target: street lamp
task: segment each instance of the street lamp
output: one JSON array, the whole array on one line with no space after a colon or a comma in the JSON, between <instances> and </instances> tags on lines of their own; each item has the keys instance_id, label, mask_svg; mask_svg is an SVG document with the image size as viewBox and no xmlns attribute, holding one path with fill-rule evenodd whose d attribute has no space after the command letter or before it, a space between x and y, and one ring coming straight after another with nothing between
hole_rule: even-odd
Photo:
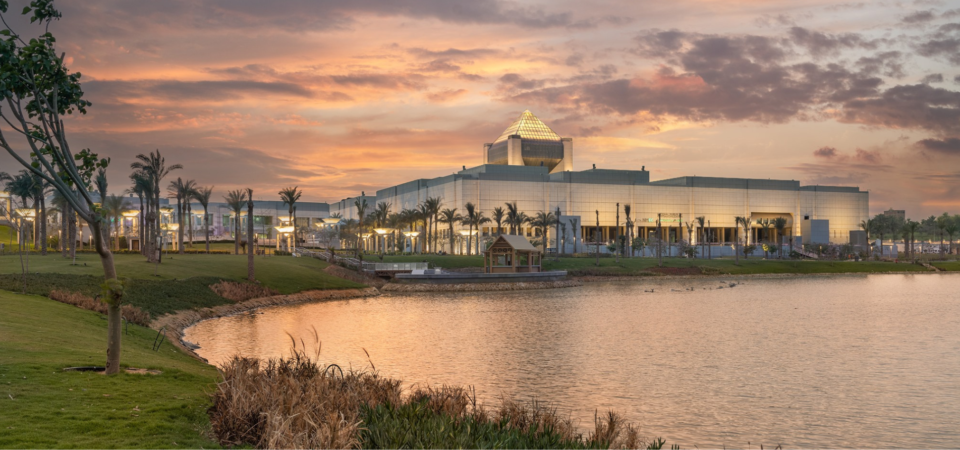
<instances>
[{"instance_id":1,"label":"street lamp","mask_svg":"<svg viewBox=\"0 0 960 450\"><path fill-rule=\"evenodd\" d=\"M419 236L420 232L416 231L404 231L403 234L405 237L410 239L410 245L411 253L413 253L415 247L414 244L414 240Z\"/></svg>"}]
</instances>

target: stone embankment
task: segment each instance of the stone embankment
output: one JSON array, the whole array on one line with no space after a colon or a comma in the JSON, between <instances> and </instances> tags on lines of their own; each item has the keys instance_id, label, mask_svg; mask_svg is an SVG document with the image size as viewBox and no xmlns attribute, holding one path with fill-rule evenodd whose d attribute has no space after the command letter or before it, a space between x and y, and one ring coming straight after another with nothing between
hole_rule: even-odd
<instances>
[{"instance_id":1,"label":"stone embankment","mask_svg":"<svg viewBox=\"0 0 960 450\"><path fill-rule=\"evenodd\" d=\"M380 292L375 288L369 287L361 289L319 290L308 291L286 295L279 295L254 299L238 303L221 305L214 307L180 311L159 317L151 322L150 327L156 330L164 329L166 337L177 346L191 355L206 362L182 341L183 330L201 321L221 317L233 315L269 306L291 305L309 302L336 300L377 296Z\"/></svg>"},{"instance_id":2,"label":"stone embankment","mask_svg":"<svg viewBox=\"0 0 960 450\"><path fill-rule=\"evenodd\" d=\"M580 286L583 284L578 280L563 280L557 281L517 282L493 283L468 283L446 284L412 283L390 283L381 288L381 292L483 292L562 288Z\"/></svg>"}]
</instances>

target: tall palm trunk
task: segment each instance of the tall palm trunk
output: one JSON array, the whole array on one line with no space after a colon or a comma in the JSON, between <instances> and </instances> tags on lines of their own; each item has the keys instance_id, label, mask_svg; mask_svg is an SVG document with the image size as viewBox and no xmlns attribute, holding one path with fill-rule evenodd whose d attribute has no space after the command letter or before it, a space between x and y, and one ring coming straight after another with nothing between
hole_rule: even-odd
<instances>
[{"instance_id":1,"label":"tall palm trunk","mask_svg":"<svg viewBox=\"0 0 960 450\"><path fill-rule=\"evenodd\" d=\"M144 198L142 194L138 195L140 203L140 212L138 218L138 227L139 250L142 255L144 252L145 235L144 228L144 220L145 216L144 205Z\"/></svg>"},{"instance_id":2,"label":"tall palm trunk","mask_svg":"<svg viewBox=\"0 0 960 450\"><path fill-rule=\"evenodd\" d=\"M68 219L69 223L69 256L72 260L76 258L77 236L78 232L77 227L77 215L75 210L70 206Z\"/></svg>"},{"instance_id":3,"label":"tall palm trunk","mask_svg":"<svg viewBox=\"0 0 960 450\"><path fill-rule=\"evenodd\" d=\"M68 245L69 229L68 225L69 209L70 208L69 203L65 201L61 207L60 218L60 240L59 238L61 256L65 259L68 255Z\"/></svg>"},{"instance_id":4,"label":"tall palm trunk","mask_svg":"<svg viewBox=\"0 0 960 450\"><path fill-rule=\"evenodd\" d=\"M194 232L193 228L192 211L192 206L189 197L186 201L186 215L188 223L189 240L189 244L192 249L194 243L193 240Z\"/></svg>"},{"instance_id":5,"label":"tall palm trunk","mask_svg":"<svg viewBox=\"0 0 960 450\"><path fill-rule=\"evenodd\" d=\"M252 198L252 189L247 188L248 195L247 208L248 212L247 233L247 245L248 243L247 254L248 270L247 275L248 281L255 281L254 264L254 244L253 246L254 225L252 221L254 204Z\"/></svg>"},{"instance_id":6,"label":"tall palm trunk","mask_svg":"<svg viewBox=\"0 0 960 450\"><path fill-rule=\"evenodd\" d=\"M210 254L209 229L209 222L208 209L205 205L204 210L204 217L205 239L205 247L206 253Z\"/></svg>"},{"instance_id":7,"label":"tall palm trunk","mask_svg":"<svg viewBox=\"0 0 960 450\"><path fill-rule=\"evenodd\" d=\"M37 216L37 220L40 225L40 229L41 255L44 256L47 254L47 234L46 219L47 217L46 212L45 199L41 191L39 202L39 215Z\"/></svg>"}]
</instances>

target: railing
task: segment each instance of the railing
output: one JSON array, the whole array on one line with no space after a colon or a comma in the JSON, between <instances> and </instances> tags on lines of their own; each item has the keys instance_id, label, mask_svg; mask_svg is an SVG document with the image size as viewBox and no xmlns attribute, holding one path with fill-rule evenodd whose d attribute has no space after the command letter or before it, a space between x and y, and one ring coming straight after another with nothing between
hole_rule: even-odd
<instances>
[{"instance_id":1,"label":"railing","mask_svg":"<svg viewBox=\"0 0 960 450\"><path fill-rule=\"evenodd\" d=\"M417 270L424 270L428 269L428 263L424 262L411 262L407 263L364 263L364 269L368 270L368 264L373 264L373 270L380 271L394 271Z\"/></svg>"}]
</instances>

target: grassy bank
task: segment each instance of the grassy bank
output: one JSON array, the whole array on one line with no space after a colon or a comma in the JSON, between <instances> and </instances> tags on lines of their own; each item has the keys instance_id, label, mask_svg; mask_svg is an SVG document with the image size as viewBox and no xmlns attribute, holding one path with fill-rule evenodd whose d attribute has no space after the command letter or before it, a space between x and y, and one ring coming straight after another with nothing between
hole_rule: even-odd
<instances>
[{"instance_id":1,"label":"grassy bank","mask_svg":"<svg viewBox=\"0 0 960 450\"><path fill-rule=\"evenodd\" d=\"M241 281L246 280L246 257L231 255L168 255L159 266L145 262L145 258L139 255L114 255L118 276L129 281L124 301L150 313L152 317L179 310L213 306L231 302L215 293L208 287L222 280ZM100 292L102 273L99 257L94 254L78 255L76 265L56 253L45 256L31 255L25 292L47 296L54 290L77 292L91 297ZM329 275L323 271L328 263L310 258L274 257L256 257L256 275L261 284L282 294L287 294L318 289L344 289L362 287L360 284ZM0 256L0 289L22 292L19 256Z\"/></svg>"},{"instance_id":2,"label":"grassy bank","mask_svg":"<svg viewBox=\"0 0 960 450\"><path fill-rule=\"evenodd\" d=\"M129 325L129 334L123 336L123 366L161 370L159 375L122 374L109 377L89 372L64 372L63 367L103 365L107 322L98 314L55 302L46 298L0 292L0 442L1 448L180 448L216 447L217 443L208 438L209 420L206 413L217 376L217 370L178 351L173 345L165 342L157 353L150 349L157 332L134 325Z\"/></svg>"},{"instance_id":3,"label":"grassy bank","mask_svg":"<svg viewBox=\"0 0 960 450\"><path fill-rule=\"evenodd\" d=\"M925 267L913 264L872 261L849 262L845 261L785 260L764 260L759 258L741 259L738 266L734 259L702 259L664 258L664 267L668 268L687 269L691 272L710 274L796 274L854 273L916 272L929 271ZM659 269L656 258L622 258L618 261L611 257L600 257L600 266L596 266L596 258L580 257L562 257L558 262L551 258L545 258L543 262L544 270L566 270L572 275L628 276L643 275L652 275ZM452 268L482 267L482 258L478 256L439 255L411 255L407 256L384 256L384 262L414 262L427 261L433 266ZM935 266L948 271L960 271L960 261L934 262Z\"/></svg>"}]
</instances>

